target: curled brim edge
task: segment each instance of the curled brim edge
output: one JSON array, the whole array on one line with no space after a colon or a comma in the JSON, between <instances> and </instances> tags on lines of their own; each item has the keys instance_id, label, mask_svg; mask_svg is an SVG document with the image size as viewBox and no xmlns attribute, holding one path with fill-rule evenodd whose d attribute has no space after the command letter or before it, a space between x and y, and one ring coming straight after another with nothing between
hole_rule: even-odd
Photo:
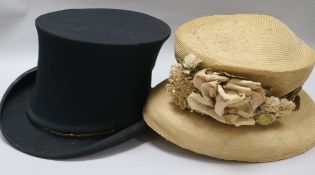
<instances>
[{"instance_id":1,"label":"curled brim edge","mask_svg":"<svg viewBox=\"0 0 315 175\"><path fill-rule=\"evenodd\" d=\"M151 93L144 108L144 120L150 127L164 138L180 147L196 153L220 159L250 162L267 162L280 160L292 157L305 152L312 148L315 144L315 104L305 91L301 90L299 94L301 98L301 105L299 110L293 112L290 116L281 119L277 122L269 126L262 126L258 125L237 127L221 123L208 116L203 115L186 110L182 110L171 101L171 97L167 92L165 87L166 80L154 88Z\"/></svg>"},{"instance_id":2,"label":"curled brim edge","mask_svg":"<svg viewBox=\"0 0 315 175\"><path fill-rule=\"evenodd\" d=\"M35 67L25 72L16 79L8 88L2 98L0 106L0 128L3 135L10 145L20 151L33 156L49 159L67 159L79 157L98 152L122 143L139 135L149 130L143 119L142 119L131 125L123 129L112 134L100 137L84 138L73 138L57 136L35 126L28 118L25 110L26 104L26 100L32 89L35 82L36 72L37 68Z\"/></svg>"}]
</instances>

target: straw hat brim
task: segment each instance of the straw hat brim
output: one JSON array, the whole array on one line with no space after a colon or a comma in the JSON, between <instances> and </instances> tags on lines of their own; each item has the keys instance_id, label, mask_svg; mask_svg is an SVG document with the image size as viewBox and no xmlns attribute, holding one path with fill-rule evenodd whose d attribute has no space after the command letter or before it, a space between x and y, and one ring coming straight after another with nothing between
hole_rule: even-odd
<instances>
[{"instance_id":1,"label":"straw hat brim","mask_svg":"<svg viewBox=\"0 0 315 175\"><path fill-rule=\"evenodd\" d=\"M171 102L171 98L165 88L166 80L153 89L147 101L144 111L144 120L150 127L163 137L175 144L185 149L201 154L221 159L251 162L266 162L279 160L289 158L307 151L313 147L315 143L315 106L311 98L303 90L299 93L301 105L299 110L295 111L289 116L281 119L277 122L269 126L246 126L236 127L221 123L208 116L193 113L187 110L182 110Z\"/></svg>"}]
</instances>

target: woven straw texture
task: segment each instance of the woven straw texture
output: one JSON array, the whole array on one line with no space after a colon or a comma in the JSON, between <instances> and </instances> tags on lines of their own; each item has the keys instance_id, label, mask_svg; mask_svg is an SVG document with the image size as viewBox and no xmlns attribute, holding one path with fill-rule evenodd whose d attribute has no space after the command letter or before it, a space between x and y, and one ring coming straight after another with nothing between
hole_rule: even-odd
<instances>
[{"instance_id":1,"label":"woven straw texture","mask_svg":"<svg viewBox=\"0 0 315 175\"><path fill-rule=\"evenodd\" d=\"M273 95L282 96L292 91L300 86L305 82L312 70L315 59L314 51L293 33L287 26L277 19L266 15L241 14L237 15L222 15L202 17L189 21L178 28L175 35L175 53L177 58L182 59L189 54L194 54L204 62L204 67L210 68L216 71L225 71L229 73L246 77L253 80L261 82L264 86L274 88Z\"/></svg>"},{"instance_id":2,"label":"woven straw texture","mask_svg":"<svg viewBox=\"0 0 315 175\"><path fill-rule=\"evenodd\" d=\"M261 82L263 87L272 89L272 95L280 97L303 85L313 68L315 60L315 52L300 39L284 24L274 17L263 15L222 15L220 16L209 16L195 19L184 24L176 31L174 42L176 58L182 59L189 54L194 54L203 61L202 67L245 77L251 80ZM280 160L291 157L304 152L313 147L315 143L315 106L312 100L302 89L300 93L301 101L301 108L288 117L282 118L277 122L269 126L248 126L236 127L220 123L208 116L204 116L197 113L192 113L187 110L181 110L171 102L171 98L165 88L166 81L154 88L147 101L144 111L144 118L147 124L163 137L181 147L197 153L221 159L254 162L264 162Z\"/></svg>"},{"instance_id":3,"label":"woven straw texture","mask_svg":"<svg viewBox=\"0 0 315 175\"><path fill-rule=\"evenodd\" d=\"M204 116L197 113L192 113L186 110L182 110L171 102L171 98L167 92L165 86L166 82L163 82L153 89L144 110L144 120L152 129L171 142L181 147L197 153L202 154L221 159L254 162L263 162L274 161L288 158L302 153L313 147L315 143L315 105L307 94L303 91L300 92L301 102L301 106L299 110L294 112L289 117L280 119L279 121L269 126L259 126L261 125L236 127L224 124L217 121L208 116Z\"/></svg>"}]
</instances>

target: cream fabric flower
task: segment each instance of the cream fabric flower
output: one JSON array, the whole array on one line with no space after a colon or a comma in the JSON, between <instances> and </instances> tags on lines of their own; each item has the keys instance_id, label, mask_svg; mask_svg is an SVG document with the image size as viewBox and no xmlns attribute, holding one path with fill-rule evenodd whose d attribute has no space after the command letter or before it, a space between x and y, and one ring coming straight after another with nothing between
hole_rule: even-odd
<instances>
[{"instance_id":1,"label":"cream fabric flower","mask_svg":"<svg viewBox=\"0 0 315 175\"><path fill-rule=\"evenodd\" d=\"M193 83L194 87L198 89L198 92L192 92L187 98L187 102L189 107L193 110L200 113L208 115L221 122L237 126L246 125L255 125L255 112L258 107L265 102L265 96L264 91L259 82L255 82L241 79L241 77L233 76L226 73L210 72L204 69L196 73L193 79Z\"/></svg>"},{"instance_id":2,"label":"cream fabric flower","mask_svg":"<svg viewBox=\"0 0 315 175\"><path fill-rule=\"evenodd\" d=\"M225 72L213 72L206 69L199 70L198 68L201 62L195 55L189 54L182 61L172 66L170 73L169 80L166 88L172 98L173 103L179 106L182 110L189 109L211 117L221 122L237 126L246 125L253 125L257 124L262 125L269 125L276 121L277 118L289 115L296 107L295 103L285 98L280 98L272 96L265 97L268 89L263 89L261 83L247 80L243 77L232 75Z\"/></svg>"}]
</instances>

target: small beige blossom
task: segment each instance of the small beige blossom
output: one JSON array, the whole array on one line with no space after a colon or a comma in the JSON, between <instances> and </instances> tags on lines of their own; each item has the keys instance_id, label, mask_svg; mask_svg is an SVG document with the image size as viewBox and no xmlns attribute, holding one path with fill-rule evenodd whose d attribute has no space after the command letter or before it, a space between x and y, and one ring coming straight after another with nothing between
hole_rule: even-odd
<instances>
[{"instance_id":1,"label":"small beige blossom","mask_svg":"<svg viewBox=\"0 0 315 175\"><path fill-rule=\"evenodd\" d=\"M292 101L287 100L289 99L283 98L281 99L277 97L272 96L266 98L266 102L262 105L260 107L260 113L268 114L272 114L275 115L276 118L280 117L284 117L288 115L294 110L296 106L294 102Z\"/></svg>"},{"instance_id":2,"label":"small beige blossom","mask_svg":"<svg viewBox=\"0 0 315 175\"><path fill-rule=\"evenodd\" d=\"M277 118L276 115L275 115L271 113L259 113L258 115L257 113L256 119L256 123L260 125L269 125L275 122Z\"/></svg>"},{"instance_id":3,"label":"small beige blossom","mask_svg":"<svg viewBox=\"0 0 315 175\"><path fill-rule=\"evenodd\" d=\"M199 59L198 60L194 54L191 54L187 55L184 59L183 66L188 69L193 69L197 67L201 62Z\"/></svg>"},{"instance_id":4,"label":"small beige blossom","mask_svg":"<svg viewBox=\"0 0 315 175\"><path fill-rule=\"evenodd\" d=\"M191 72L199 65L200 61L200 60L196 58L196 56L192 54L186 56L183 63L182 64L178 63L172 66L170 71L169 80L166 86L167 91L169 92L172 97L172 101L182 109L184 110L184 109L188 108L187 102L187 98L190 94L196 90L197 89L193 86Z\"/></svg>"},{"instance_id":5,"label":"small beige blossom","mask_svg":"<svg viewBox=\"0 0 315 175\"><path fill-rule=\"evenodd\" d=\"M187 104L187 98L191 93L195 91L195 89L191 80L184 72L183 74L183 68L181 64L177 64L173 66L172 67L170 73L169 80L166 86L167 91L168 91L172 98L172 101L182 109L186 109L188 107Z\"/></svg>"}]
</instances>

